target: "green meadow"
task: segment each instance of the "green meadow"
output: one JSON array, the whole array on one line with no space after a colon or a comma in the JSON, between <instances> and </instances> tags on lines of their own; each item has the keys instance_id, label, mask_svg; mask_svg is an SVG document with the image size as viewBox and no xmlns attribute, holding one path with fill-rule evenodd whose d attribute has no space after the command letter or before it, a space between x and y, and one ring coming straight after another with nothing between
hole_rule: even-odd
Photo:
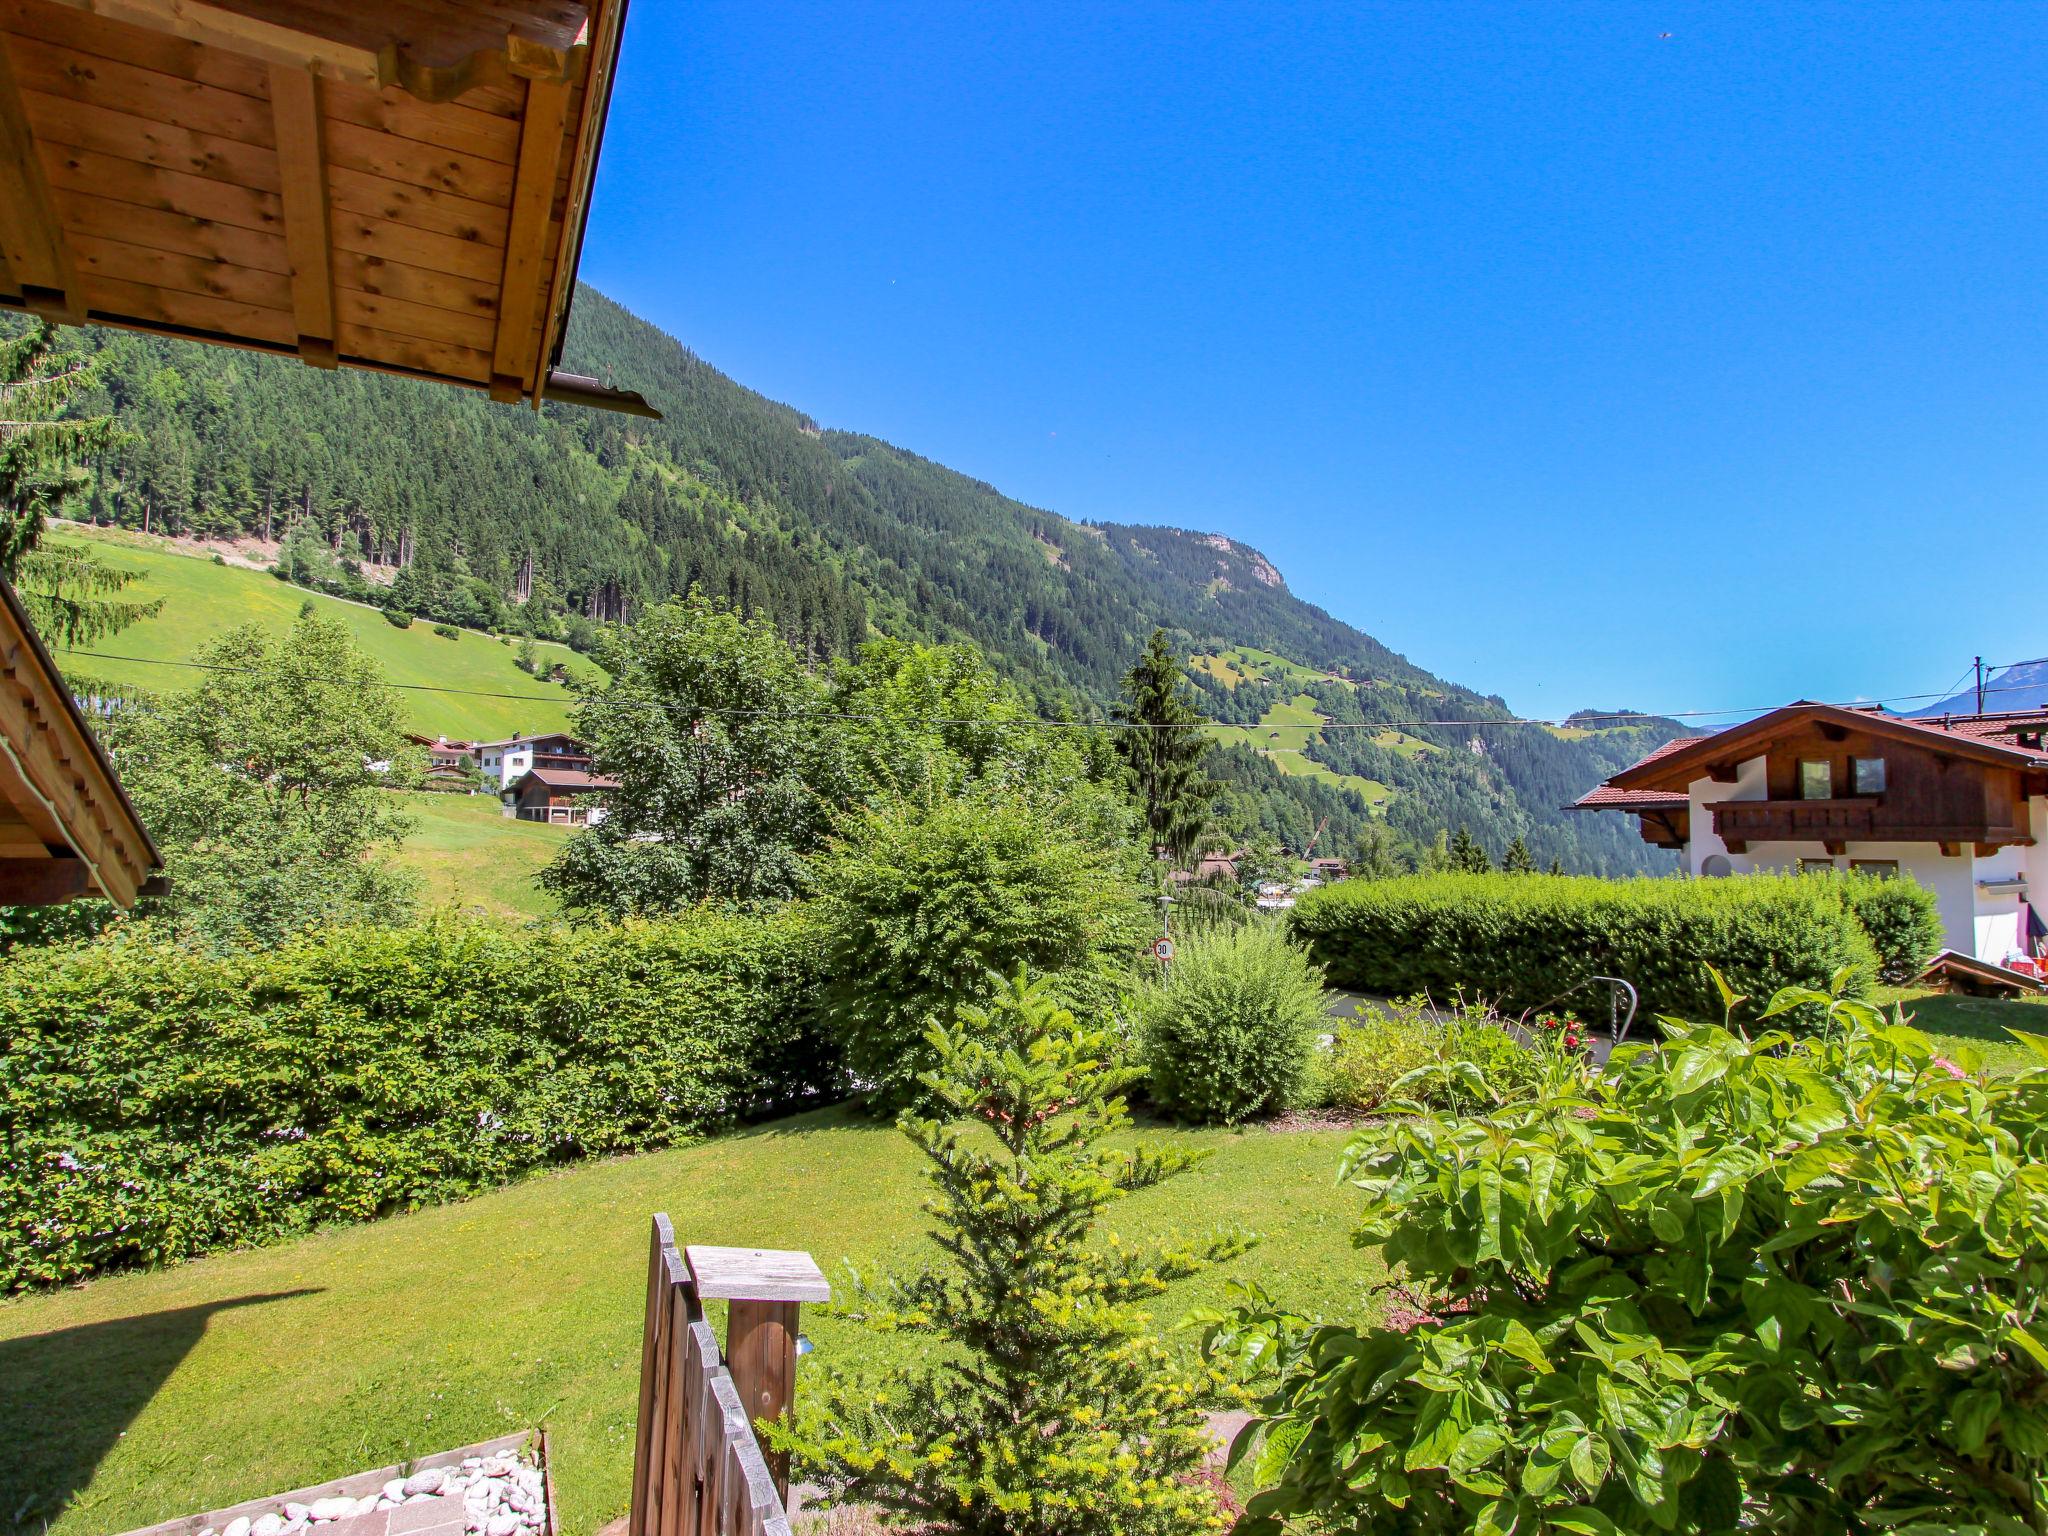
<instances>
[{"instance_id":1,"label":"green meadow","mask_svg":"<svg viewBox=\"0 0 2048 1536\"><path fill-rule=\"evenodd\" d=\"M534 885L534 877L575 833L567 827L505 817L495 795L432 792L396 793L416 825L398 854L398 862L422 875L421 904L438 910L449 907L515 922L551 917L559 913L557 902Z\"/></svg>"},{"instance_id":2,"label":"green meadow","mask_svg":"<svg viewBox=\"0 0 2048 1536\"><path fill-rule=\"evenodd\" d=\"M144 573L129 594L165 600L162 612L88 648L57 651L58 663L71 675L162 694L190 687L199 674L184 663L228 629L251 621L282 632L309 600L323 617L340 620L399 692L408 727L425 734L484 740L564 728L572 696L566 686L534 678L514 666L515 647L479 632L463 631L453 640L435 634L429 621L416 619L409 629L397 629L376 609L290 586L268 574L172 550L163 542L136 534L65 525L53 538L89 541L109 563ZM574 674L597 676L595 664L560 645L537 646L545 661L565 663Z\"/></svg>"}]
</instances>

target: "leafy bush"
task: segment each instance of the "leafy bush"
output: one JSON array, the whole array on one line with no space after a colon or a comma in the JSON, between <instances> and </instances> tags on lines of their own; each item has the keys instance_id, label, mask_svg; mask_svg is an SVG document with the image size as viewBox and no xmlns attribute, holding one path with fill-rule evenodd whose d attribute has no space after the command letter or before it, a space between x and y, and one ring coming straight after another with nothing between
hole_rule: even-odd
<instances>
[{"instance_id":1,"label":"leafy bush","mask_svg":"<svg viewBox=\"0 0 2048 1536\"><path fill-rule=\"evenodd\" d=\"M411 612L401 609L391 608L383 610L384 616L389 624L401 630L409 628L413 624L414 616Z\"/></svg>"},{"instance_id":2,"label":"leafy bush","mask_svg":"<svg viewBox=\"0 0 2048 1536\"><path fill-rule=\"evenodd\" d=\"M1721 1006L1703 965L1712 960L1740 993L1760 999L1787 985L1820 985L1846 965L1853 995L1866 995L1877 974L1877 955L1836 882L1800 876L1751 875L1733 879L1608 881L1584 876L1525 880L1502 875L1434 874L1335 884L1308 892L1291 912L1292 924L1337 985L1383 995L1477 996L1509 1014L1557 1006L1595 974L1617 975L1635 983L1645 1012L1717 1017Z\"/></svg>"},{"instance_id":3,"label":"leafy bush","mask_svg":"<svg viewBox=\"0 0 2048 1536\"><path fill-rule=\"evenodd\" d=\"M1893 985L1906 985L1915 980L1943 945L1943 930L1935 894L1908 877L1882 878L1853 872L1836 876L1849 907L1870 938L1878 954L1880 980Z\"/></svg>"},{"instance_id":4,"label":"leafy bush","mask_svg":"<svg viewBox=\"0 0 2048 1536\"><path fill-rule=\"evenodd\" d=\"M900 1125L925 1156L940 1264L873 1286L858 1284L852 1309L869 1327L918 1342L878 1379L836 1370L803 1392L796 1424L772 1436L818 1474L831 1502L875 1505L917 1529L976 1536L1191 1536L1224 1527L1219 1500L1197 1477L1209 1444L1201 1406L1215 1383L1167 1350L1141 1303L1249 1245L1235 1234L1176 1240L1169 1251L1127 1247L1095 1233L1110 1203L1185 1172L1205 1154L1184 1147L1115 1145L1129 1118L1118 1092L1136 1073L1107 1067L1115 1046L1108 1030L1080 1025L1020 972L984 1010L964 1009L961 1028L933 1033L937 1070L928 1081L944 1119L906 1116Z\"/></svg>"},{"instance_id":5,"label":"leafy bush","mask_svg":"<svg viewBox=\"0 0 2048 1536\"><path fill-rule=\"evenodd\" d=\"M1319 1101L1329 1107L1359 1113L1374 1113L1395 1101L1457 1111L1496 1107L1536 1091L1546 1078L1545 1050L1520 1042L1496 1019L1459 1015L1442 1019L1420 998L1380 1004L1338 1030L1321 1065Z\"/></svg>"},{"instance_id":6,"label":"leafy bush","mask_svg":"<svg viewBox=\"0 0 2048 1536\"><path fill-rule=\"evenodd\" d=\"M1815 1532L2039 1532L2048 1521L2048 1066L2000 1079L1972 1077L1866 1003L1791 989L1765 1012L1821 1008L1824 1028L1804 1038L1669 1021L1666 1043L1617 1051L1606 1077L1586 1072L1568 1092L1472 1118L1423 1113L1368 1128L1346 1150L1345 1172L1368 1200L1361 1237L1380 1241L1413 1306L1389 1328L1313 1327L1256 1297L1233 1317L1214 1319L1209 1343L1218 1358L1279 1358L1282 1373L1251 1436L1266 1481L1239 1530L1257 1536L1286 1528L1420 1533ZM2046 1062L2048 1037L2019 1037Z\"/></svg>"},{"instance_id":7,"label":"leafy bush","mask_svg":"<svg viewBox=\"0 0 2048 1536\"><path fill-rule=\"evenodd\" d=\"M367 1218L486 1187L536 1165L659 1145L830 1085L832 1070L815 1032L813 949L800 921L705 917L592 931L514 930L442 920L417 929L341 928L265 951L211 957L144 940L111 939L92 946L15 951L0 975L0 1291L65 1281L113 1266L169 1262L230 1245L276 1239L327 1222Z\"/></svg>"},{"instance_id":8,"label":"leafy bush","mask_svg":"<svg viewBox=\"0 0 2048 1536\"><path fill-rule=\"evenodd\" d=\"M1311 1071L1318 1033L1328 1025L1320 971L1277 924L1215 929L1183 945L1164 982L1141 992L1137 1012L1140 1044L1153 1100L1166 1112L1198 1124L1229 1124L1301 1103Z\"/></svg>"},{"instance_id":9,"label":"leafy bush","mask_svg":"<svg viewBox=\"0 0 2048 1536\"><path fill-rule=\"evenodd\" d=\"M1051 977L1059 1000L1099 1016L1106 1014L1143 941L1140 927L1146 919L1115 850L1097 845L1015 795L978 793L928 806L900 803L850 816L841 839L818 861L817 878L828 977L826 1004L849 1070L879 1108L898 1108L919 1098L919 1075L936 1065L928 1034L987 991L990 981L1024 966Z\"/></svg>"},{"instance_id":10,"label":"leafy bush","mask_svg":"<svg viewBox=\"0 0 2048 1536\"><path fill-rule=\"evenodd\" d=\"M453 625L442 623L436 623L431 630L436 635L453 641L461 639L461 631Z\"/></svg>"}]
</instances>

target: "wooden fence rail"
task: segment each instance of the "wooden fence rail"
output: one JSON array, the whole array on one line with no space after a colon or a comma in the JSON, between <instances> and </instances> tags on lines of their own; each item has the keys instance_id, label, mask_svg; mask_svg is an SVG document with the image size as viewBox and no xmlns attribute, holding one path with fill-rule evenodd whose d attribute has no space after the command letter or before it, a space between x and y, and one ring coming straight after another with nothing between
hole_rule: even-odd
<instances>
[{"instance_id":1,"label":"wooden fence rail","mask_svg":"<svg viewBox=\"0 0 2048 1536\"><path fill-rule=\"evenodd\" d=\"M667 1215L655 1215L652 1228L629 1536L790 1536L784 1509L787 1481L763 1454L752 1424L787 1412L793 1400L797 1308L803 1300L827 1300L830 1291L808 1255L719 1248L679 1250ZM737 1351L733 1366L745 1373L736 1381L704 1316L703 1300L723 1298L730 1302L729 1340Z\"/></svg>"}]
</instances>

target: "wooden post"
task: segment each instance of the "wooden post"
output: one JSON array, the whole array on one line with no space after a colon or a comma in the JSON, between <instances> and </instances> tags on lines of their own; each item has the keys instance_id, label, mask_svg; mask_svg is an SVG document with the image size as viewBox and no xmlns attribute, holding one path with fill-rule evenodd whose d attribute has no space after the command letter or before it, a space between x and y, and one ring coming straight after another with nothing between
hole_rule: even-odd
<instances>
[{"instance_id":1,"label":"wooden post","mask_svg":"<svg viewBox=\"0 0 2048 1536\"><path fill-rule=\"evenodd\" d=\"M794 1398L800 1306L805 1301L828 1302L831 1286L807 1253L690 1245L684 1254L700 1300L724 1299L730 1304L724 1361L748 1422L774 1422L790 1411ZM778 1497L786 1504L788 1489L787 1458L771 1454L767 1459Z\"/></svg>"}]
</instances>

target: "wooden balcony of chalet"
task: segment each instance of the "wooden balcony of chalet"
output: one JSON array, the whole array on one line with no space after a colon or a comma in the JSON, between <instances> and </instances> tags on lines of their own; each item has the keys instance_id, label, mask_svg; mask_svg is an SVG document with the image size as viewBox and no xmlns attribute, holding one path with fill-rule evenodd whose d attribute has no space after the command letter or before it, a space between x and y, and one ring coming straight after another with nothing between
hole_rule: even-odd
<instances>
[{"instance_id":1,"label":"wooden balcony of chalet","mask_svg":"<svg viewBox=\"0 0 2048 1536\"><path fill-rule=\"evenodd\" d=\"M1752 843L1804 842L1822 844L1830 855L1845 853L1848 842L1938 843L1950 855L1971 846L1984 857L2000 846L2032 842L2024 827L1983 820L1934 822L1905 814L1881 795L1846 798L1731 800L1710 804L1715 832L1731 853L1745 853Z\"/></svg>"}]
</instances>

